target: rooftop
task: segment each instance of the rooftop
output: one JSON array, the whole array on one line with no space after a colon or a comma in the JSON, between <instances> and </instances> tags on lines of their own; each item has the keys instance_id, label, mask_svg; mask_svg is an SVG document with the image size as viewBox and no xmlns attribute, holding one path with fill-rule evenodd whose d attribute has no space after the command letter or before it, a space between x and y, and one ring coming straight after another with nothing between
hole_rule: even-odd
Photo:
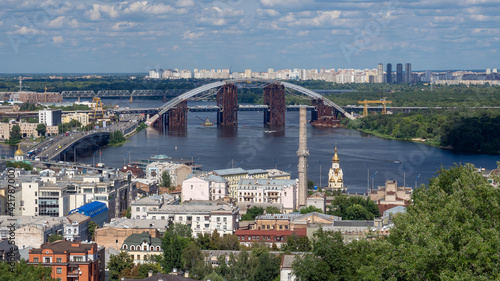
<instances>
[{"instance_id":1,"label":"rooftop","mask_svg":"<svg viewBox=\"0 0 500 281\"><path fill-rule=\"evenodd\" d=\"M72 242L70 241L61 240L41 245L41 248L35 248L30 251L30 254L41 254L43 250L50 249L56 254L73 253L87 253L92 250L93 246L97 248L97 244L95 243Z\"/></svg>"},{"instance_id":2,"label":"rooftop","mask_svg":"<svg viewBox=\"0 0 500 281\"><path fill-rule=\"evenodd\" d=\"M93 217L99 214L108 210L108 209L105 203L97 201L96 201L89 203L82 206L78 208L74 209L69 212L71 214L77 212L88 216Z\"/></svg>"},{"instance_id":3,"label":"rooftop","mask_svg":"<svg viewBox=\"0 0 500 281\"><path fill-rule=\"evenodd\" d=\"M150 236L152 235L146 232L143 232L139 234L132 234L128 237L125 239L124 244L131 245L135 245L142 244L145 240L148 245L152 245L157 246L155 245L161 246L161 242L162 243L160 238L152 237Z\"/></svg>"},{"instance_id":4,"label":"rooftop","mask_svg":"<svg viewBox=\"0 0 500 281\"><path fill-rule=\"evenodd\" d=\"M247 171L241 168L232 168L228 169L214 170L213 172L220 176L224 176L242 174L247 174Z\"/></svg>"}]
</instances>

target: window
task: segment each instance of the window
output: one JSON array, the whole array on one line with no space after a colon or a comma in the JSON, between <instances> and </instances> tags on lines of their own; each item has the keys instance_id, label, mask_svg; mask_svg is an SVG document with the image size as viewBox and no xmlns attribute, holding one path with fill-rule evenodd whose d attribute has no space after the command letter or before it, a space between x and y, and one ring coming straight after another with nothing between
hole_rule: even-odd
<instances>
[{"instance_id":1,"label":"window","mask_svg":"<svg viewBox=\"0 0 500 281\"><path fill-rule=\"evenodd\" d=\"M62 261L62 259L60 258L56 258L56 262L59 263L63 262Z\"/></svg>"},{"instance_id":2,"label":"window","mask_svg":"<svg viewBox=\"0 0 500 281\"><path fill-rule=\"evenodd\" d=\"M39 262L39 258L37 257L36 256L33 260L33 262L38 263Z\"/></svg>"},{"instance_id":3,"label":"window","mask_svg":"<svg viewBox=\"0 0 500 281\"><path fill-rule=\"evenodd\" d=\"M140 211L140 207L136 207L136 211Z\"/></svg>"},{"instance_id":4,"label":"window","mask_svg":"<svg viewBox=\"0 0 500 281\"><path fill-rule=\"evenodd\" d=\"M217 217L217 222L220 222L220 217Z\"/></svg>"},{"instance_id":5,"label":"window","mask_svg":"<svg viewBox=\"0 0 500 281\"><path fill-rule=\"evenodd\" d=\"M139 255L137 255L137 260L140 260L141 258L141 256Z\"/></svg>"},{"instance_id":6,"label":"window","mask_svg":"<svg viewBox=\"0 0 500 281\"><path fill-rule=\"evenodd\" d=\"M79 262L83 261L83 257L81 256L75 256L74 259L74 261L81 261Z\"/></svg>"},{"instance_id":7,"label":"window","mask_svg":"<svg viewBox=\"0 0 500 281\"><path fill-rule=\"evenodd\" d=\"M51 263L51 258L50 257L46 257L44 260L44 263Z\"/></svg>"},{"instance_id":8,"label":"window","mask_svg":"<svg viewBox=\"0 0 500 281\"><path fill-rule=\"evenodd\" d=\"M160 251L160 246L156 246L156 251Z\"/></svg>"},{"instance_id":9,"label":"window","mask_svg":"<svg viewBox=\"0 0 500 281\"><path fill-rule=\"evenodd\" d=\"M152 251L154 251L154 246L151 246L150 249Z\"/></svg>"},{"instance_id":10,"label":"window","mask_svg":"<svg viewBox=\"0 0 500 281\"><path fill-rule=\"evenodd\" d=\"M37 196L37 191L35 191L35 196Z\"/></svg>"},{"instance_id":11,"label":"window","mask_svg":"<svg viewBox=\"0 0 500 281\"><path fill-rule=\"evenodd\" d=\"M118 243L118 241L117 239L115 243Z\"/></svg>"},{"instance_id":12,"label":"window","mask_svg":"<svg viewBox=\"0 0 500 281\"><path fill-rule=\"evenodd\" d=\"M224 222L227 222L227 218L225 216L223 219Z\"/></svg>"},{"instance_id":13,"label":"window","mask_svg":"<svg viewBox=\"0 0 500 281\"><path fill-rule=\"evenodd\" d=\"M152 216L152 219L155 220L156 220L156 216Z\"/></svg>"},{"instance_id":14,"label":"window","mask_svg":"<svg viewBox=\"0 0 500 281\"><path fill-rule=\"evenodd\" d=\"M127 249L127 245L125 243L123 246L123 249L127 250L125 249Z\"/></svg>"},{"instance_id":15,"label":"window","mask_svg":"<svg viewBox=\"0 0 500 281\"><path fill-rule=\"evenodd\" d=\"M131 251L135 250L135 246L131 245L133 246L130 246L130 250L133 250Z\"/></svg>"},{"instance_id":16,"label":"window","mask_svg":"<svg viewBox=\"0 0 500 281\"><path fill-rule=\"evenodd\" d=\"M56 273L59 274L63 273L62 272L62 268L61 267L57 267L56 269Z\"/></svg>"},{"instance_id":17,"label":"window","mask_svg":"<svg viewBox=\"0 0 500 281\"><path fill-rule=\"evenodd\" d=\"M146 212L146 207L143 207L142 210L144 212Z\"/></svg>"}]
</instances>

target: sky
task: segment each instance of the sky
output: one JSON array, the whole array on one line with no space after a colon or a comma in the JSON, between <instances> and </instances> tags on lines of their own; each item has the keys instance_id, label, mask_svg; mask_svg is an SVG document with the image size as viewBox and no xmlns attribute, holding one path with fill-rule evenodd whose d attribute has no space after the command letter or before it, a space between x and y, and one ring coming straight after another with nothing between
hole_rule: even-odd
<instances>
[{"instance_id":1,"label":"sky","mask_svg":"<svg viewBox=\"0 0 500 281\"><path fill-rule=\"evenodd\" d=\"M229 69L240 72L249 69L260 71L294 68L316 69L325 68L376 68L377 63L412 63L413 70L472 69L500 68L500 0L393 0L385 1L363 0L210 0L137 1L89 0L0 0L0 73L143 73L151 69Z\"/></svg>"}]
</instances>

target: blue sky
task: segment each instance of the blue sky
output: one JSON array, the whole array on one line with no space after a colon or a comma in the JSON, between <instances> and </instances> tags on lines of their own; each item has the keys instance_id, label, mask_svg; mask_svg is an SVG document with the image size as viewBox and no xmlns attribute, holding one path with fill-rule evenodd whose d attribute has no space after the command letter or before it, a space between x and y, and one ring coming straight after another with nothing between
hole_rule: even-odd
<instances>
[{"instance_id":1,"label":"blue sky","mask_svg":"<svg viewBox=\"0 0 500 281\"><path fill-rule=\"evenodd\" d=\"M112 72L145 72L152 68L208 69L215 68L230 68L234 71L244 71L245 67L256 71L289 68L375 68L377 63L412 62L412 69L473 69L500 68L500 0L404 0L382 1L358 0L349 1L319 0L225 0L123 1L0 0L0 73L77 72L95 73Z\"/></svg>"}]
</instances>

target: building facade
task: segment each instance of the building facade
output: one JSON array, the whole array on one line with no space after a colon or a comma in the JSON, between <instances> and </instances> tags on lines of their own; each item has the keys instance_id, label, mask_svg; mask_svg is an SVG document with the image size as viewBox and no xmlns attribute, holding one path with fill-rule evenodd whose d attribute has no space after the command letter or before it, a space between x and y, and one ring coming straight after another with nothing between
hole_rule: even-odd
<instances>
[{"instance_id":1,"label":"building facade","mask_svg":"<svg viewBox=\"0 0 500 281\"><path fill-rule=\"evenodd\" d=\"M68 123L73 120L80 122L82 125L83 126L87 126L89 123L89 114L84 112L75 112L73 113L68 113L62 116L62 123Z\"/></svg>"},{"instance_id":2,"label":"building facade","mask_svg":"<svg viewBox=\"0 0 500 281\"><path fill-rule=\"evenodd\" d=\"M337 149L335 146L335 150L334 155L332 159L332 166L329 170L329 178L328 185L329 189L334 190L345 191L344 181L343 176L343 172L341 168L340 167L340 161L337 153Z\"/></svg>"},{"instance_id":3,"label":"building facade","mask_svg":"<svg viewBox=\"0 0 500 281\"><path fill-rule=\"evenodd\" d=\"M44 243L40 248L36 248L29 251L29 260L28 264L46 266L52 268L52 278L57 280L68 281L78 280L81 281L95 281L104 280L105 273L104 270L104 248L99 246L95 243L85 243L60 240L50 243Z\"/></svg>"},{"instance_id":4,"label":"building facade","mask_svg":"<svg viewBox=\"0 0 500 281\"><path fill-rule=\"evenodd\" d=\"M62 119L62 111L60 110L54 110L46 109L44 110L39 110L39 122L44 124L47 126L56 126L61 123Z\"/></svg>"},{"instance_id":5,"label":"building facade","mask_svg":"<svg viewBox=\"0 0 500 281\"><path fill-rule=\"evenodd\" d=\"M219 176L211 175L205 177L193 177L182 182L181 201L202 200L202 201L209 200L215 201L224 198L228 193L229 184L227 180Z\"/></svg>"},{"instance_id":6,"label":"building facade","mask_svg":"<svg viewBox=\"0 0 500 281\"><path fill-rule=\"evenodd\" d=\"M133 259L134 263L137 264L150 263L152 260L152 256L160 255L163 254L161 246L162 242L160 238L153 237L147 232L143 232L138 234L132 234L125 239L121 248L122 251L126 251Z\"/></svg>"}]
</instances>

